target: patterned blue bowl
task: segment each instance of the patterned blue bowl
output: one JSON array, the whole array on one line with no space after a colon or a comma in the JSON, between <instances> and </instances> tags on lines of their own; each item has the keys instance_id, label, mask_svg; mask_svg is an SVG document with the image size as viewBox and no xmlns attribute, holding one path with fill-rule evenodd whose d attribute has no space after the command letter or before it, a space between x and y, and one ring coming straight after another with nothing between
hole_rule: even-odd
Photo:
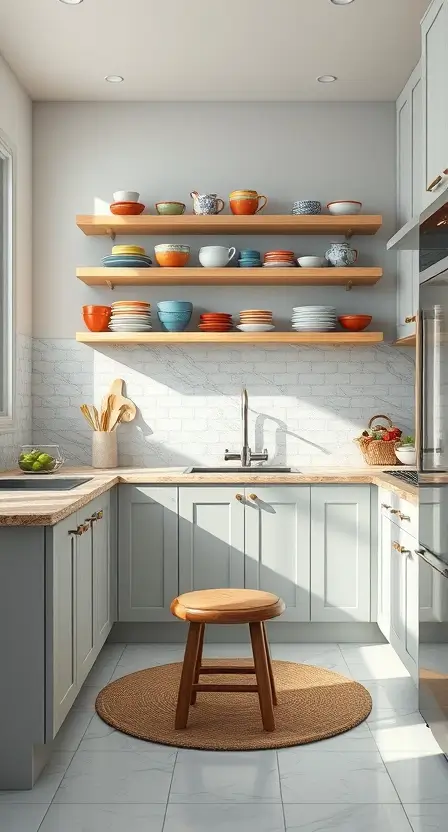
<instances>
[{"instance_id":1,"label":"patterned blue bowl","mask_svg":"<svg viewBox=\"0 0 448 832\"><path fill-rule=\"evenodd\" d=\"M161 311L168 312L190 312L190 315L193 308L193 304L189 301L175 300L168 300L166 301L162 301L157 304L157 308Z\"/></svg>"},{"instance_id":2,"label":"patterned blue bowl","mask_svg":"<svg viewBox=\"0 0 448 832\"><path fill-rule=\"evenodd\" d=\"M321 202L314 200L300 200L293 203L292 213L298 215L314 215L321 214L322 209Z\"/></svg>"},{"instance_id":3,"label":"patterned blue bowl","mask_svg":"<svg viewBox=\"0 0 448 832\"><path fill-rule=\"evenodd\" d=\"M191 318L191 314L187 317L182 317L176 316L173 312L171 315L168 313L162 313L158 312L158 317L161 323L163 328L167 331L174 332L181 332L185 330ZM168 315L170 317L165 317Z\"/></svg>"}]
</instances>

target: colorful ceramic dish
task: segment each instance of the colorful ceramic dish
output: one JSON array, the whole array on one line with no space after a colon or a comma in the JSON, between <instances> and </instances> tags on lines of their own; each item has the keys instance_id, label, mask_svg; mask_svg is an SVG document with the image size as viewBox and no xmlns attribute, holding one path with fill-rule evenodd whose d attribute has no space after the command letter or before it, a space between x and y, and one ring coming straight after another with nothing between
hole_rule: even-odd
<instances>
[{"instance_id":1,"label":"colorful ceramic dish","mask_svg":"<svg viewBox=\"0 0 448 832\"><path fill-rule=\"evenodd\" d=\"M370 324L372 320L372 316L366 315L343 315L338 317L338 321L344 329L351 331L362 331Z\"/></svg>"},{"instance_id":2,"label":"colorful ceramic dish","mask_svg":"<svg viewBox=\"0 0 448 832\"><path fill-rule=\"evenodd\" d=\"M110 206L111 213L115 215L125 216L140 215L145 210L145 205L137 202L119 202L113 203Z\"/></svg>"},{"instance_id":3,"label":"colorful ceramic dish","mask_svg":"<svg viewBox=\"0 0 448 832\"><path fill-rule=\"evenodd\" d=\"M362 207L362 203L358 201L347 200L345 201L336 201L328 203L327 207L330 213L334 215L350 215L359 214Z\"/></svg>"},{"instance_id":4,"label":"colorful ceramic dish","mask_svg":"<svg viewBox=\"0 0 448 832\"><path fill-rule=\"evenodd\" d=\"M180 202L172 201L166 201L164 202L159 202L155 204L156 211L160 215L180 215L184 213L186 208L185 204Z\"/></svg>"},{"instance_id":5,"label":"colorful ceramic dish","mask_svg":"<svg viewBox=\"0 0 448 832\"><path fill-rule=\"evenodd\" d=\"M97 306L89 305L82 308L83 320L89 330L93 332L98 332L107 331L109 322L111 315L111 308L104 306Z\"/></svg>"}]
</instances>

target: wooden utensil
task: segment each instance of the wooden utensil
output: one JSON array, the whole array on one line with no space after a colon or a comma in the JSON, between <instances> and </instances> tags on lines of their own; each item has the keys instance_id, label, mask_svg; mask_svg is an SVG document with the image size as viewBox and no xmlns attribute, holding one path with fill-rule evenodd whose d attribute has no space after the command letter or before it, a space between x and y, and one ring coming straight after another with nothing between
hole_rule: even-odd
<instances>
[{"instance_id":1,"label":"wooden utensil","mask_svg":"<svg viewBox=\"0 0 448 832\"><path fill-rule=\"evenodd\" d=\"M137 411L136 405L130 400L123 395L124 381L123 379L115 379L110 388L110 394L114 397L112 414L119 411L122 405L126 405L126 410L122 417L121 421L128 422L132 421L135 418Z\"/></svg>"},{"instance_id":2,"label":"wooden utensil","mask_svg":"<svg viewBox=\"0 0 448 832\"><path fill-rule=\"evenodd\" d=\"M84 417L90 426L93 430L97 430L91 414L89 406L87 404L83 404L79 407Z\"/></svg>"},{"instance_id":3,"label":"wooden utensil","mask_svg":"<svg viewBox=\"0 0 448 832\"><path fill-rule=\"evenodd\" d=\"M113 409L114 401L114 397L110 394L106 394L103 398L102 402L101 411L101 431L110 431L110 422L111 414Z\"/></svg>"},{"instance_id":4,"label":"wooden utensil","mask_svg":"<svg viewBox=\"0 0 448 832\"><path fill-rule=\"evenodd\" d=\"M109 432L112 432L116 430L119 424L123 421L128 408L127 409L127 405L121 405L118 411L114 410L112 411L112 415L109 424Z\"/></svg>"}]
</instances>

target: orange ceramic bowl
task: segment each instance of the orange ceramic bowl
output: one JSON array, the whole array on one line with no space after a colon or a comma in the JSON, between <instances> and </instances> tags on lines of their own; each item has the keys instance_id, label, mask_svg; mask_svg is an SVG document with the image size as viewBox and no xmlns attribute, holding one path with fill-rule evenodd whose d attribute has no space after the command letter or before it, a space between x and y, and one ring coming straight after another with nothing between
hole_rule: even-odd
<instances>
[{"instance_id":1,"label":"orange ceramic bowl","mask_svg":"<svg viewBox=\"0 0 448 832\"><path fill-rule=\"evenodd\" d=\"M372 316L364 315L343 315L338 317L339 322L344 329L351 331L362 331L370 324L372 320Z\"/></svg>"},{"instance_id":2,"label":"orange ceramic bowl","mask_svg":"<svg viewBox=\"0 0 448 832\"><path fill-rule=\"evenodd\" d=\"M124 202L120 203L112 203L110 206L111 213L115 215L125 216L132 215L139 215L145 210L145 205L140 203L130 202Z\"/></svg>"},{"instance_id":3,"label":"orange ceramic bowl","mask_svg":"<svg viewBox=\"0 0 448 832\"><path fill-rule=\"evenodd\" d=\"M87 305L82 307L83 314L102 314L110 316L111 312L111 307L107 306L93 305Z\"/></svg>"},{"instance_id":4,"label":"orange ceramic bowl","mask_svg":"<svg viewBox=\"0 0 448 832\"><path fill-rule=\"evenodd\" d=\"M83 319L85 324L90 331L94 332L98 332L107 331L110 319L110 309L108 313L100 312L89 313L87 312L83 312Z\"/></svg>"},{"instance_id":5,"label":"orange ceramic bowl","mask_svg":"<svg viewBox=\"0 0 448 832\"><path fill-rule=\"evenodd\" d=\"M159 266L175 268L184 267L188 262L190 254L186 252L170 251L156 251L155 256Z\"/></svg>"}]
</instances>

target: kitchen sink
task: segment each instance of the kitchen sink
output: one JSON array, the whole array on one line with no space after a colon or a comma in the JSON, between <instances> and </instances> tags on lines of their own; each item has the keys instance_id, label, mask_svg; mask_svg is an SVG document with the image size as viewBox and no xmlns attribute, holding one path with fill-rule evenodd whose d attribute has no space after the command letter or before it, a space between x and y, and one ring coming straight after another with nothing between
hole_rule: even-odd
<instances>
[{"instance_id":1,"label":"kitchen sink","mask_svg":"<svg viewBox=\"0 0 448 832\"><path fill-rule=\"evenodd\" d=\"M21 490L50 491L65 491L73 489L92 480L92 477L86 478L61 478L57 479L32 477L33 478L0 479L0 490Z\"/></svg>"},{"instance_id":2,"label":"kitchen sink","mask_svg":"<svg viewBox=\"0 0 448 832\"><path fill-rule=\"evenodd\" d=\"M197 467L193 466L185 470L184 474L205 473L247 473L253 475L253 474L276 473L291 473L291 467L275 466L271 467L267 466L247 467L231 467L227 466L223 467Z\"/></svg>"}]
</instances>

